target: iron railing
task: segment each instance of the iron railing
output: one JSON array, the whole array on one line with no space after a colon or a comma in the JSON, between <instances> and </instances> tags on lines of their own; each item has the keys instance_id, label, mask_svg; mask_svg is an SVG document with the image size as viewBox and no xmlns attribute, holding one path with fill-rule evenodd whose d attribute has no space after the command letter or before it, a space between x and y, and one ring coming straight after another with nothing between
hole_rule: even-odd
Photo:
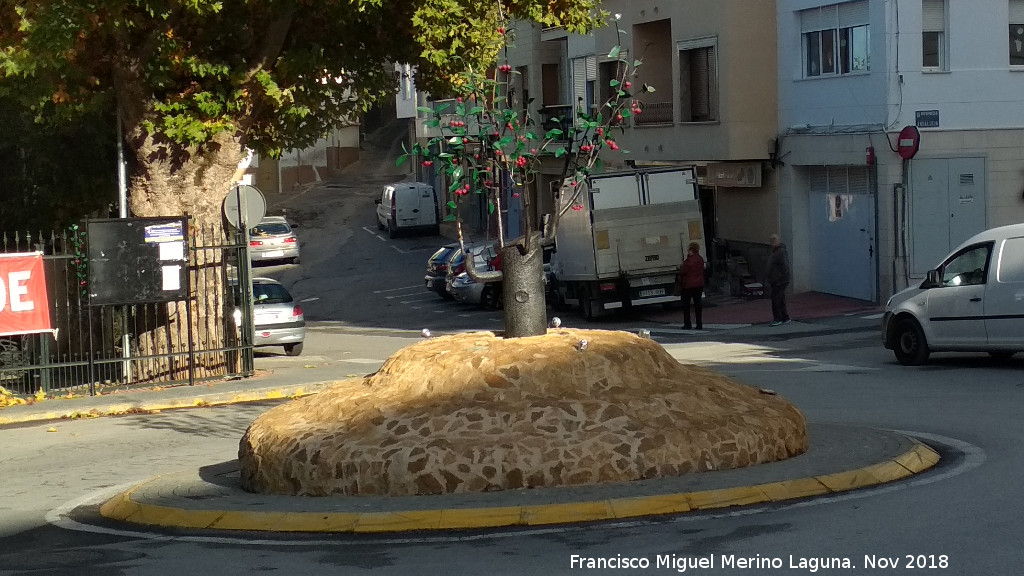
<instances>
[{"instance_id":1,"label":"iron railing","mask_svg":"<svg viewBox=\"0 0 1024 576\"><path fill-rule=\"evenodd\" d=\"M634 122L638 125L673 123L673 102L652 102L642 104L642 113L634 115Z\"/></svg>"},{"instance_id":2,"label":"iron railing","mask_svg":"<svg viewBox=\"0 0 1024 576\"><path fill-rule=\"evenodd\" d=\"M253 370L252 335L241 327L251 327L247 273L236 273L238 263L247 263L247 247L240 232L226 232L219 227L189 225L188 254L188 299L181 302L90 306L88 295L88 266L86 225L48 233L0 233L0 253L43 252L52 332L0 337L0 385L15 394L52 393L96 393L116 387L165 385L234 375L249 376ZM242 311L242 321L236 319L235 309Z\"/></svg>"}]
</instances>

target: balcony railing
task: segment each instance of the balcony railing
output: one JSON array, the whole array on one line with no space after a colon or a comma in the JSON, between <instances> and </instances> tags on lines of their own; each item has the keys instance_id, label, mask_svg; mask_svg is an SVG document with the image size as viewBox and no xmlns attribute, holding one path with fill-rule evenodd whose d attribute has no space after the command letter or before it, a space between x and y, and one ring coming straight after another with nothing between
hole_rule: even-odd
<instances>
[{"instance_id":1,"label":"balcony railing","mask_svg":"<svg viewBox=\"0 0 1024 576\"><path fill-rule=\"evenodd\" d=\"M633 116L635 124L639 125L673 123L673 102L653 102L642 104L642 113Z\"/></svg>"}]
</instances>

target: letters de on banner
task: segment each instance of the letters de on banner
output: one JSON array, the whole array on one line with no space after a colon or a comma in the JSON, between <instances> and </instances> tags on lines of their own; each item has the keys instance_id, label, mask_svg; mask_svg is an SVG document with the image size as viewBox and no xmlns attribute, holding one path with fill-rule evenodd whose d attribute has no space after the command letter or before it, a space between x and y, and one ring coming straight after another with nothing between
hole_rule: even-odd
<instances>
[{"instance_id":1,"label":"letters de on banner","mask_svg":"<svg viewBox=\"0 0 1024 576\"><path fill-rule=\"evenodd\" d=\"M38 253L16 253L14 254L0 254L0 336L20 334L46 332L52 330L50 319L42 254Z\"/></svg>"}]
</instances>

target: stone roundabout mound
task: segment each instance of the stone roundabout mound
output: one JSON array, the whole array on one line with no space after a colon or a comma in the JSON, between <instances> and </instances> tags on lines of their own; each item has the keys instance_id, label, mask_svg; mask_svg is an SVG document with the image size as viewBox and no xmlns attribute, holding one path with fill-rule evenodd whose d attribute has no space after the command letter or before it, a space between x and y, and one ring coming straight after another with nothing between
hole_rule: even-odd
<instances>
[{"instance_id":1,"label":"stone roundabout mound","mask_svg":"<svg viewBox=\"0 0 1024 576\"><path fill-rule=\"evenodd\" d=\"M487 331L428 339L399 351L374 375L340 382L319 393L278 406L257 417L243 436L239 450L242 485L247 491L291 495L405 495L450 493L626 481L745 466L785 459L807 449L806 424L802 413L783 398L766 394L702 367L680 364L655 342L626 332L556 329L543 336L507 340Z\"/></svg>"}]
</instances>

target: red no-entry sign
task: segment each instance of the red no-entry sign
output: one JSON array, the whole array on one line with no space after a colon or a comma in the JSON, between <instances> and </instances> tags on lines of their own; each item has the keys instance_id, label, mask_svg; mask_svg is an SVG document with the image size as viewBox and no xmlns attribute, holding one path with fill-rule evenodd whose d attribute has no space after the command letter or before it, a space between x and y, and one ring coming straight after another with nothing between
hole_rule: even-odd
<instances>
[{"instance_id":1,"label":"red no-entry sign","mask_svg":"<svg viewBox=\"0 0 1024 576\"><path fill-rule=\"evenodd\" d=\"M52 329L50 321L42 256L38 253L18 253L16 254L0 254L0 336L16 334L45 332Z\"/></svg>"},{"instance_id":2,"label":"red no-entry sign","mask_svg":"<svg viewBox=\"0 0 1024 576\"><path fill-rule=\"evenodd\" d=\"M897 144L897 150L900 156L906 160L912 159L918 151L920 143L920 133L916 126L909 125L905 127L900 133Z\"/></svg>"}]
</instances>

